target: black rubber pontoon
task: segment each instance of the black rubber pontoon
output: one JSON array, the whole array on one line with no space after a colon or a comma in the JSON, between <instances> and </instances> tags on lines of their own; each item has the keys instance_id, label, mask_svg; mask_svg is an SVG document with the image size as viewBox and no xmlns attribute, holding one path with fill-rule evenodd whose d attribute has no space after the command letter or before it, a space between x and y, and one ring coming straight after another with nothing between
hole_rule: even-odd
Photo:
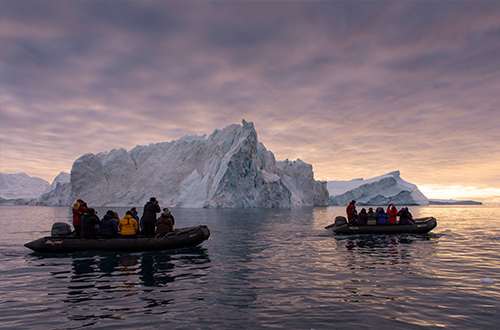
<instances>
[{"instance_id":1,"label":"black rubber pontoon","mask_svg":"<svg viewBox=\"0 0 500 330\"><path fill-rule=\"evenodd\" d=\"M402 224L370 225L352 225L348 224L346 218L341 216L337 216L334 223L324 228L330 230L336 233L343 234L391 234L414 233L420 234L429 232L437 226L437 222L435 218L431 217L415 219L415 224L401 225Z\"/></svg>"},{"instance_id":2,"label":"black rubber pontoon","mask_svg":"<svg viewBox=\"0 0 500 330\"><path fill-rule=\"evenodd\" d=\"M25 244L26 247L36 252L51 253L59 253L83 251L125 251L129 252L144 251L153 251L175 249L179 248L196 246L209 238L210 234L208 227L204 225L199 226L179 229L177 229L165 236L136 236L128 237L124 236L112 237L106 237L100 236L93 238L88 238L69 236L50 236L41 238Z\"/></svg>"}]
</instances>

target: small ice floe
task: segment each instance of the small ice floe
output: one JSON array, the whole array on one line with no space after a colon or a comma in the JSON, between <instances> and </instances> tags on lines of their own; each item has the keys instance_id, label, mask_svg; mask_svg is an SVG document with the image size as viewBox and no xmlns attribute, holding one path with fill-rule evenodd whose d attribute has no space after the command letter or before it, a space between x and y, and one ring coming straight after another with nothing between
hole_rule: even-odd
<instances>
[{"instance_id":1,"label":"small ice floe","mask_svg":"<svg viewBox=\"0 0 500 330\"><path fill-rule=\"evenodd\" d=\"M481 283L488 284L495 284L495 281L493 279L489 278L483 278L479 281L481 281Z\"/></svg>"}]
</instances>

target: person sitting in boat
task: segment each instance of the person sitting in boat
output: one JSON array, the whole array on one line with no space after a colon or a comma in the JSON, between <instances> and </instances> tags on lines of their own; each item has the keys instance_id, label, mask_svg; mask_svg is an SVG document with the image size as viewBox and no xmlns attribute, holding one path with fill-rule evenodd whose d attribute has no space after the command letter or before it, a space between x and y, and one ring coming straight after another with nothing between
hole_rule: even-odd
<instances>
[{"instance_id":1,"label":"person sitting in boat","mask_svg":"<svg viewBox=\"0 0 500 330\"><path fill-rule=\"evenodd\" d=\"M136 235L139 231L139 227L137 222L132 216L130 211L127 211L125 217L121 219L118 225L119 226L121 235L126 236Z\"/></svg>"},{"instance_id":2,"label":"person sitting in boat","mask_svg":"<svg viewBox=\"0 0 500 330\"><path fill-rule=\"evenodd\" d=\"M140 221L142 234L147 235L155 235L155 231L156 213L160 213L161 209L155 197L151 197L149 202L145 203L143 214Z\"/></svg>"},{"instance_id":3,"label":"person sitting in boat","mask_svg":"<svg viewBox=\"0 0 500 330\"><path fill-rule=\"evenodd\" d=\"M75 236L81 236L81 219L82 217L88 210L87 204L81 199L78 199L73 205L72 211L73 215L73 219L74 233Z\"/></svg>"},{"instance_id":4,"label":"person sitting in boat","mask_svg":"<svg viewBox=\"0 0 500 330\"><path fill-rule=\"evenodd\" d=\"M397 224L397 216L398 212L394 204L392 202L387 208L387 213L389 216L389 223L392 224Z\"/></svg>"},{"instance_id":5,"label":"person sitting in boat","mask_svg":"<svg viewBox=\"0 0 500 330\"><path fill-rule=\"evenodd\" d=\"M398 213L399 219L399 223L402 224L406 225L410 224L414 224L414 222L412 216L407 207L403 207Z\"/></svg>"},{"instance_id":6,"label":"person sitting in boat","mask_svg":"<svg viewBox=\"0 0 500 330\"><path fill-rule=\"evenodd\" d=\"M375 212L374 212L372 207L369 207L367 214L367 225L376 225L377 223L377 216Z\"/></svg>"},{"instance_id":7,"label":"person sitting in boat","mask_svg":"<svg viewBox=\"0 0 500 330\"><path fill-rule=\"evenodd\" d=\"M133 218L139 223L140 219L139 218L138 211L137 213L136 207L132 207L130 211Z\"/></svg>"},{"instance_id":8,"label":"person sitting in boat","mask_svg":"<svg viewBox=\"0 0 500 330\"><path fill-rule=\"evenodd\" d=\"M384 210L382 207L378 207L380 208L377 208L377 224L384 225L388 223L389 219L389 217L387 213L386 214Z\"/></svg>"},{"instance_id":9,"label":"person sitting in boat","mask_svg":"<svg viewBox=\"0 0 500 330\"><path fill-rule=\"evenodd\" d=\"M105 236L117 236L118 234L118 222L116 221L115 214L116 212L110 210L109 209L100 222L99 227L100 235Z\"/></svg>"},{"instance_id":10,"label":"person sitting in boat","mask_svg":"<svg viewBox=\"0 0 500 330\"><path fill-rule=\"evenodd\" d=\"M367 223L367 213L365 208L362 208L359 214L358 213L357 224L360 225L366 225Z\"/></svg>"},{"instance_id":11,"label":"person sitting in boat","mask_svg":"<svg viewBox=\"0 0 500 330\"><path fill-rule=\"evenodd\" d=\"M349 204L346 209L347 217L350 224L352 224L356 223L357 216L357 212L355 206L356 201L354 200L352 200Z\"/></svg>"},{"instance_id":12,"label":"person sitting in boat","mask_svg":"<svg viewBox=\"0 0 500 330\"><path fill-rule=\"evenodd\" d=\"M405 207L406 213L407 211L408 220L409 220L413 223L415 223L415 220L414 222L413 217L408 208L409 207Z\"/></svg>"},{"instance_id":13,"label":"person sitting in boat","mask_svg":"<svg viewBox=\"0 0 500 330\"><path fill-rule=\"evenodd\" d=\"M93 208L89 208L86 213L82 216L81 223L81 236L87 238L89 238L96 237L99 229L99 225L100 221L97 215L97 211Z\"/></svg>"},{"instance_id":14,"label":"person sitting in boat","mask_svg":"<svg viewBox=\"0 0 500 330\"><path fill-rule=\"evenodd\" d=\"M174 217L172 215L168 208L164 208L162 213L160 217L156 220L156 234L162 236L163 236L173 231L173 227L175 223Z\"/></svg>"}]
</instances>

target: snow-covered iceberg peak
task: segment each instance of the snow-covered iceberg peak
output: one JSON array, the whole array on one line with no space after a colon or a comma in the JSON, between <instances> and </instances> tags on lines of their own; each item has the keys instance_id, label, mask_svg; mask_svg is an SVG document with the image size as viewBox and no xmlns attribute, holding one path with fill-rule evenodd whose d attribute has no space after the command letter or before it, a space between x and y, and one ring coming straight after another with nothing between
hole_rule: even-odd
<instances>
[{"instance_id":1,"label":"snow-covered iceberg peak","mask_svg":"<svg viewBox=\"0 0 500 330\"><path fill-rule=\"evenodd\" d=\"M37 198L50 186L48 182L40 178L36 177L31 177L24 173L8 174L0 173L0 198L7 199L14 199L25 198L23 199Z\"/></svg>"},{"instance_id":2,"label":"snow-covered iceberg peak","mask_svg":"<svg viewBox=\"0 0 500 330\"><path fill-rule=\"evenodd\" d=\"M357 179L349 181L329 181L327 184L330 196L330 205L337 205L342 206L347 205L352 200L356 200L357 204L364 205L387 205L391 203L398 205L429 205L428 199L419 191L417 186L402 179L399 171L395 171L381 176L366 180L361 179Z\"/></svg>"},{"instance_id":3,"label":"snow-covered iceberg peak","mask_svg":"<svg viewBox=\"0 0 500 330\"><path fill-rule=\"evenodd\" d=\"M295 206L328 205L328 193L325 182L318 182L313 179L312 166L299 161L291 169L275 161L274 155L259 142L253 124L243 120L242 125L232 124L221 130L216 130L209 136L188 136L174 141L138 146L128 152L124 149L114 150L97 154L85 154L75 161L72 168L70 181L71 195L60 205L68 205L79 197L86 200L89 205L100 206L119 206L142 205L152 196L156 197L162 206L232 208L263 207L274 207L281 208ZM312 188L312 192L306 190Z\"/></svg>"}]
</instances>

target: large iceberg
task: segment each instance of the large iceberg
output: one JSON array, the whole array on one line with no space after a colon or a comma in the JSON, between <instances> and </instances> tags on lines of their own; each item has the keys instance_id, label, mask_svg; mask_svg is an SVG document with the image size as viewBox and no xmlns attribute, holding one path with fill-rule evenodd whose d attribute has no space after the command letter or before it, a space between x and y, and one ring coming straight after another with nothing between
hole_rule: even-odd
<instances>
[{"instance_id":1,"label":"large iceberg","mask_svg":"<svg viewBox=\"0 0 500 330\"><path fill-rule=\"evenodd\" d=\"M373 206L386 205L393 203L397 205L429 205L429 200L421 193L416 185L407 182L402 179L398 170L384 175L370 179L365 180L361 179L357 179L349 181L329 181L327 184L330 196L330 205L339 206L347 206L351 200L356 200L357 204L362 205L371 205Z\"/></svg>"},{"instance_id":2,"label":"large iceberg","mask_svg":"<svg viewBox=\"0 0 500 330\"><path fill-rule=\"evenodd\" d=\"M129 151L122 149L96 154L84 154L73 163L69 185L60 184L58 193L53 189L47 192L37 201L38 205L70 205L72 201L82 197L90 206L119 206L142 205L152 196L156 197L161 206L225 208L247 208L254 207L277 208L286 208L294 206L329 206L329 197L325 182L314 180L312 166L300 160L292 161L276 161L273 153L257 140L257 134L252 123L243 120L242 125L233 124L221 130L216 130L209 136L187 136L175 141L138 146Z\"/></svg>"}]
</instances>

